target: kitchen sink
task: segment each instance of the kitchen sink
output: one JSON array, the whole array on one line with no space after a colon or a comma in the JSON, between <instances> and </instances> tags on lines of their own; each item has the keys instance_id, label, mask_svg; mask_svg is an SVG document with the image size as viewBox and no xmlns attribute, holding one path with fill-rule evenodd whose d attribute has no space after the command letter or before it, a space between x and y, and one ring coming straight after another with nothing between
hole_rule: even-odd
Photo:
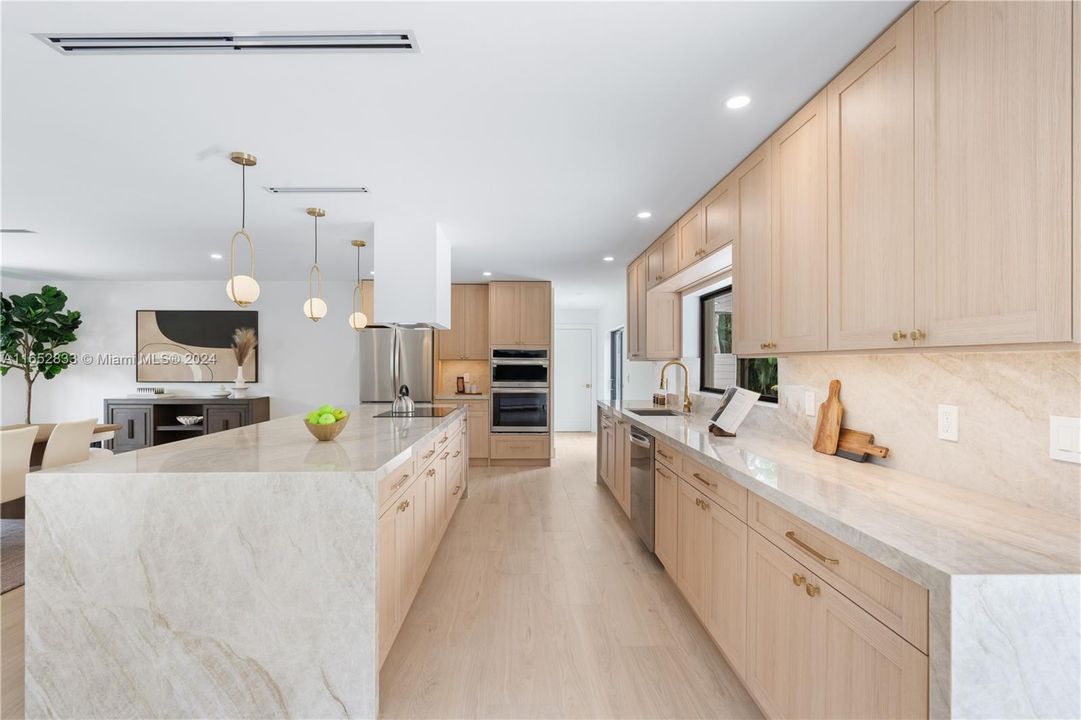
<instances>
[{"instance_id":1,"label":"kitchen sink","mask_svg":"<svg viewBox=\"0 0 1081 720\"><path fill-rule=\"evenodd\" d=\"M642 416L677 416L681 414L669 409L664 409L654 408L652 409L627 409L627 412Z\"/></svg>"}]
</instances>

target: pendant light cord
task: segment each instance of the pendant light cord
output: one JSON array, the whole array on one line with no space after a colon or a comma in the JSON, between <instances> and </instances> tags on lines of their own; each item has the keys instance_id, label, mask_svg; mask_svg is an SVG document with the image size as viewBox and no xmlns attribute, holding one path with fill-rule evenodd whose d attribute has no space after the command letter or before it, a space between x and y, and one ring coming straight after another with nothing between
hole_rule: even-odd
<instances>
[{"instance_id":1,"label":"pendant light cord","mask_svg":"<svg viewBox=\"0 0 1081 720\"><path fill-rule=\"evenodd\" d=\"M246 228L246 165L242 165L242 226L241 224L242 230Z\"/></svg>"},{"instance_id":2,"label":"pendant light cord","mask_svg":"<svg viewBox=\"0 0 1081 720\"><path fill-rule=\"evenodd\" d=\"M360 269L360 247L358 244L357 249L357 284L359 288L361 280Z\"/></svg>"},{"instance_id":3,"label":"pendant light cord","mask_svg":"<svg viewBox=\"0 0 1081 720\"><path fill-rule=\"evenodd\" d=\"M318 215L313 215L314 225L314 264L318 266Z\"/></svg>"}]
</instances>

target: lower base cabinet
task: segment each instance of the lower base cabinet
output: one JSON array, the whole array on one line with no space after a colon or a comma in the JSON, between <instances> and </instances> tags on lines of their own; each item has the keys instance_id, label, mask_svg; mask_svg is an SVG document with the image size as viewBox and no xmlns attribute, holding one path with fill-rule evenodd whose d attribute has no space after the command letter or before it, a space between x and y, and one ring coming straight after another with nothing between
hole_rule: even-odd
<instances>
[{"instance_id":1,"label":"lower base cabinet","mask_svg":"<svg viewBox=\"0 0 1081 720\"><path fill-rule=\"evenodd\" d=\"M379 553L378 586L379 658L380 666L388 654L428 569L451 518L466 487L468 462L468 431L460 424L439 437L434 444L437 450L411 459L406 465L406 471L415 463L419 469L417 473L395 472L388 474L389 480L396 483L390 504L385 506L379 520L378 533Z\"/></svg>"},{"instance_id":2,"label":"lower base cabinet","mask_svg":"<svg viewBox=\"0 0 1081 720\"><path fill-rule=\"evenodd\" d=\"M677 552L677 513L678 479L672 470L657 462L655 469L655 553L670 576L675 577Z\"/></svg>"},{"instance_id":3,"label":"lower base cabinet","mask_svg":"<svg viewBox=\"0 0 1081 720\"><path fill-rule=\"evenodd\" d=\"M747 551L749 530L746 524L715 503L709 508L707 611L703 618L709 632L736 671L742 674L745 666L747 583Z\"/></svg>"}]
</instances>

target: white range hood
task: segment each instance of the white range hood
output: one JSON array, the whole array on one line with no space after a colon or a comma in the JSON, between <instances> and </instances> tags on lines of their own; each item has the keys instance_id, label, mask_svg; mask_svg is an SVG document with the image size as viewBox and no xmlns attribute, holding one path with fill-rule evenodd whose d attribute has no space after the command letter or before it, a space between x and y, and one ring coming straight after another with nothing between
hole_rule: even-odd
<instances>
[{"instance_id":1,"label":"white range hood","mask_svg":"<svg viewBox=\"0 0 1081 720\"><path fill-rule=\"evenodd\" d=\"M380 324L396 324L449 329L451 322L451 255L449 243L438 224L431 220L377 220L375 227L374 260L374 304Z\"/></svg>"}]
</instances>

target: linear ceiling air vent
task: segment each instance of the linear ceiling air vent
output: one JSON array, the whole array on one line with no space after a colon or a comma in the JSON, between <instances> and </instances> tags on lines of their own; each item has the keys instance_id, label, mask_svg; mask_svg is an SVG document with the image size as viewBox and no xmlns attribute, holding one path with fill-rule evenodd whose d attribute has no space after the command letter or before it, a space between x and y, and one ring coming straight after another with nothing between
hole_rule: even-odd
<instances>
[{"instance_id":1,"label":"linear ceiling air vent","mask_svg":"<svg viewBox=\"0 0 1081 720\"><path fill-rule=\"evenodd\" d=\"M263 186L268 192L276 194L303 193L369 193L368 188L363 186L355 186L351 187L345 186Z\"/></svg>"},{"instance_id":2,"label":"linear ceiling air vent","mask_svg":"<svg viewBox=\"0 0 1081 720\"><path fill-rule=\"evenodd\" d=\"M246 33L162 33L34 34L40 40L65 55L90 54L169 54L323 52L417 52L418 48L412 31L392 32L364 32L348 33L334 32L272 33L268 32Z\"/></svg>"}]
</instances>

